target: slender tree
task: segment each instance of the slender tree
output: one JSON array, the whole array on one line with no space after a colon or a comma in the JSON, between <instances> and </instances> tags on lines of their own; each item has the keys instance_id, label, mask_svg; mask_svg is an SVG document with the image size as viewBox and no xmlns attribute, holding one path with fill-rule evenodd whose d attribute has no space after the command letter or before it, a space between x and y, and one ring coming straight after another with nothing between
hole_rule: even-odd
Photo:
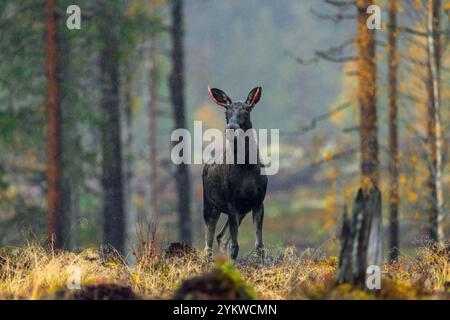
<instances>
[{"instance_id":1,"label":"slender tree","mask_svg":"<svg viewBox=\"0 0 450 320\"><path fill-rule=\"evenodd\" d=\"M358 18L358 55L359 77L359 88L358 97L360 108L360 138L361 164L361 179L363 189L367 191L374 188L378 188L379 180L379 159L378 155L379 149L377 135L377 119L376 100L377 96L376 83L377 72L376 72L375 49L375 30L368 29L367 24L367 15L366 11L367 7L373 4L373 0L357 0Z\"/></svg>"},{"instance_id":2,"label":"slender tree","mask_svg":"<svg viewBox=\"0 0 450 320\"><path fill-rule=\"evenodd\" d=\"M398 63L397 40L397 22L398 0L391 0L389 3L389 23L388 46L388 87L389 109L389 177L390 181L389 186L389 208L390 212L389 219L389 247L390 261L392 262L398 259L399 239L399 224L398 220L399 204L399 165L398 140L397 115L398 111L397 104L397 91L398 87L397 80Z\"/></svg>"},{"instance_id":3,"label":"slender tree","mask_svg":"<svg viewBox=\"0 0 450 320\"><path fill-rule=\"evenodd\" d=\"M149 51L150 59L150 71L149 106L149 118L150 140L150 166L151 174L150 178L151 194L150 198L151 204L151 212L152 216L151 223L151 235L155 237L158 212L158 176L157 169L158 171L157 154L157 123L156 119L157 113L157 90L158 72L155 48L155 43L156 37L153 36L151 40L150 53Z\"/></svg>"},{"instance_id":4,"label":"slender tree","mask_svg":"<svg viewBox=\"0 0 450 320\"><path fill-rule=\"evenodd\" d=\"M64 248L70 250L76 248L77 227L76 229L77 211L74 206L74 202L76 186L73 180L76 180L79 167L75 166L76 158L80 153L77 149L76 136L76 120L74 104L71 100L68 86L61 85L61 126L64 133L61 143L62 154L61 161L62 180L61 178L62 206L62 230L63 244ZM60 67L59 71L61 84L68 83L70 75L70 54L72 50L70 41L68 37L64 35L64 29L61 27L62 34L59 40L60 58Z\"/></svg>"},{"instance_id":5,"label":"slender tree","mask_svg":"<svg viewBox=\"0 0 450 320\"><path fill-rule=\"evenodd\" d=\"M367 28L367 8L373 4L373 0L356 0L357 12L358 36L358 68L359 86L358 97L360 108L360 127L361 187L358 191L353 207L353 216L352 221L348 220L346 209L344 213L344 219L341 237L341 247L338 278L339 283L348 282L364 288L365 285L367 266L375 265L380 267L382 255L381 240L381 194L379 190L379 156L377 132L377 119L376 100L377 96L376 79L375 30Z\"/></svg>"},{"instance_id":6,"label":"slender tree","mask_svg":"<svg viewBox=\"0 0 450 320\"><path fill-rule=\"evenodd\" d=\"M119 58L118 35L118 27L114 24L110 23L113 12L107 9L109 5L105 5L105 10L100 22L100 35L103 42L100 54L100 69L102 89L101 106L104 122L102 126L102 182L104 195L103 208L103 244L114 247L118 251L124 253L125 233L125 225L122 176L122 155L121 128L119 104Z\"/></svg>"},{"instance_id":7,"label":"slender tree","mask_svg":"<svg viewBox=\"0 0 450 320\"><path fill-rule=\"evenodd\" d=\"M47 100L47 141L48 145L47 150L47 170L48 192L47 231L48 239L54 248L62 248L62 240L61 231L62 225L61 217L62 203L61 180L61 112L60 105L61 101L60 97L59 68L58 27L57 0L45 0L44 4L45 12L45 28L46 32L45 45L45 63L47 80L46 84Z\"/></svg>"},{"instance_id":8,"label":"slender tree","mask_svg":"<svg viewBox=\"0 0 450 320\"><path fill-rule=\"evenodd\" d=\"M443 218L443 197L441 177L442 173L442 134L440 114L440 61L441 57L440 30L440 0L429 0L427 6L427 32L428 65L429 85L428 89L429 95L428 118L428 142L429 146L428 185L430 191L429 204L429 237L435 241L439 241L443 240L442 220Z\"/></svg>"},{"instance_id":9,"label":"slender tree","mask_svg":"<svg viewBox=\"0 0 450 320\"><path fill-rule=\"evenodd\" d=\"M133 113L134 103L132 95L134 69L132 65L136 62L133 58L128 60L122 71L121 75L123 80L122 90L123 94L124 122L124 140L122 152L123 160L123 173L124 207L126 214L125 220L128 228L125 232L132 234L136 229L136 220L137 216L138 208L133 205L133 199L135 195L135 184L136 178L134 169L136 166L133 150L134 140L134 117Z\"/></svg>"},{"instance_id":10,"label":"slender tree","mask_svg":"<svg viewBox=\"0 0 450 320\"><path fill-rule=\"evenodd\" d=\"M175 128L186 128L185 106L184 87L184 42L183 0L172 0L172 25L171 29L172 45L172 51L171 55L172 65L172 72L169 78L169 83L171 98L173 109L173 115L175 124ZM175 174L175 180L177 192L177 210L179 221L180 240L190 244L192 241L192 227L190 211L191 211L191 196L190 173L189 168L187 164L182 163L177 166Z\"/></svg>"}]
</instances>

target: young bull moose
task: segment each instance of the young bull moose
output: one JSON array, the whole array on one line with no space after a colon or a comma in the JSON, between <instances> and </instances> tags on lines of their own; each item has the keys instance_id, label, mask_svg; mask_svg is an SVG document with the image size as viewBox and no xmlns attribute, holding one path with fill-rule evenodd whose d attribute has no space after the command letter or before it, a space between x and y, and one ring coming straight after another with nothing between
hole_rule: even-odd
<instances>
[{"instance_id":1,"label":"young bull moose","mask_svg":"<svg viewBox=\"0 0 450 320\"><path fill-rule=\"evenodd\" d=\"M250 132L246 130L252 129L252 123L250 119L250 113L261 98L261 87L257 87L251 90L245 102L239 101L233 102L222 90L208 87L209 95L216 104L225 108L227 139L230 139L229 132L238 132L231 136L233 157L233 164L225 163L226 156L224 151L224 163L220 164L216 163L205 165L203 171L204 220L206 227L206 244L205 251L211 255L216 225L221 213L228 215L228 220L217 236L217 241L221 250L226 249L231 238L230 257L235 261L239 252L238 236L238 227L245 216L250 210L253 214L253 220L256 225L256 240L255 247L259 257L264 258L264 249L262 237L262 232L264 212L264 206L263 202L265 197L267 184L267 176L260 173L263 166L260 161L256 146L251 144L252 137L246 135L245 148L238 148L237 137L241 134ZM256 161L250 161L252 149L256 155ZM237 154L245 149L245 155ZM246 160L237 161L239 157ZM227 233L229 227L229 238Z\"/></svg>"}]
</instances>

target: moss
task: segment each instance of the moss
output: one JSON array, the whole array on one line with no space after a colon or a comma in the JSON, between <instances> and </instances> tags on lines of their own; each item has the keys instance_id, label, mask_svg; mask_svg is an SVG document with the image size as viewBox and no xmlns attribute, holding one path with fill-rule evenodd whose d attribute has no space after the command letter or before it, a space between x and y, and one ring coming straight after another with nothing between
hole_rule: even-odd
<instances>
[{"instance_id":1,"label":"moss","mask_svg":"<svg viewBox=\"0 0 450 320\"><path fill-rule=\"evenodd\" d=\"M256 299L256 293L252 286L244 281L242 276L233 263L229 261L218 261L213 271L204 275L189 279L183 282L179 289L175 292L174 297L176 299L184 299L188 300L197 299L222 299L231 300L235 299L240 300L245 300Z\"/></svg>"}]
</instances>

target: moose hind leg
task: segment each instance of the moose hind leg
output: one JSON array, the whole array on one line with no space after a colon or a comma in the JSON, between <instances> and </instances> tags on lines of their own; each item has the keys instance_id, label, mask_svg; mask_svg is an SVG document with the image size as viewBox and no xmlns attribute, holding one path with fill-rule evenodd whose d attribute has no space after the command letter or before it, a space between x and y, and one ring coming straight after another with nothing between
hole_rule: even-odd
<instances>
[{"instance_id":1,"label":"moose hind leg","mask_svg":"<svg viewBox=\"0 0 450 320\"><path fill-rule=\"evenodd\" d=\"M222 253L226 253L227 251L230 240L230 232L228 232L227 233L229 224L228 221L227 221L217 236L217 241L219 245L219 247ZM240 226L245 215L240 215L239 218L239 222L238 226Z\"/></svg>"},{"instance_id":2,"label":"moose hind leg","mask_svg":"<svg viewBox=\"0 0 450 320\"><path fill-rule=\"evenodd\" d=\"M256 228L256 234L255 249L259 258L264 259L264 251L263 236L262 231L263 227L264 211L264 206L262 203L260 207L253 210L253 218Z\"/></svg>"},{"instance_id":3,"label":"moose hind leg","mask_svg":"<svg viewBox=\"0 0 450 320\"><path fill-rule=\"evenodd\" d=\"M228 229L228 220L227 220L222 228L219 232L216 238L218 244L219 250L223 253L225 253L226 249L226 245L228 244L226 237ZM229 237L228 238L229 240Z\"/></svg>"}]
</instances>

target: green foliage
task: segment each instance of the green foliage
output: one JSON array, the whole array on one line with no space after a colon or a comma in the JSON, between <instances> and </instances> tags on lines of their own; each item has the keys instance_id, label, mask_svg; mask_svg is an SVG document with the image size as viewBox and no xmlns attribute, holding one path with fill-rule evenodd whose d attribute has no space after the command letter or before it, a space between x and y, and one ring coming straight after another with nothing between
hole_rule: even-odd
<instances>
[{"instance_id":1,"label":"green foliage","mask_svg":"<svg viewBox=\"0 0 450 320\"><path fill-rule=\"evenodd\" d=\"M222 262L219 258L216 262L215 266L220 272L218 276L219 279L229 278L232 282L234 286L241 296L250 298L251 299L256 299L257 295L255 289L248 283L244 280L243 276L234 263L230 260L222 260Z\"/></svg>"},{"instance_id":2,"label":"green foliage","mask_svg":"<svg viewBox=\"0 0 450 320\"><path fill-rule=\"evenodd\" d=\"M256 292L252 286L244 280L242 274L238 271L233 262L227 260L223 261L221 259L217 260L214 268L211 272L192 278L185 280L174 294L173 299L192 300L215 299L230 299L245 300L256 299Z\"/></svg>"}]
</instances>

